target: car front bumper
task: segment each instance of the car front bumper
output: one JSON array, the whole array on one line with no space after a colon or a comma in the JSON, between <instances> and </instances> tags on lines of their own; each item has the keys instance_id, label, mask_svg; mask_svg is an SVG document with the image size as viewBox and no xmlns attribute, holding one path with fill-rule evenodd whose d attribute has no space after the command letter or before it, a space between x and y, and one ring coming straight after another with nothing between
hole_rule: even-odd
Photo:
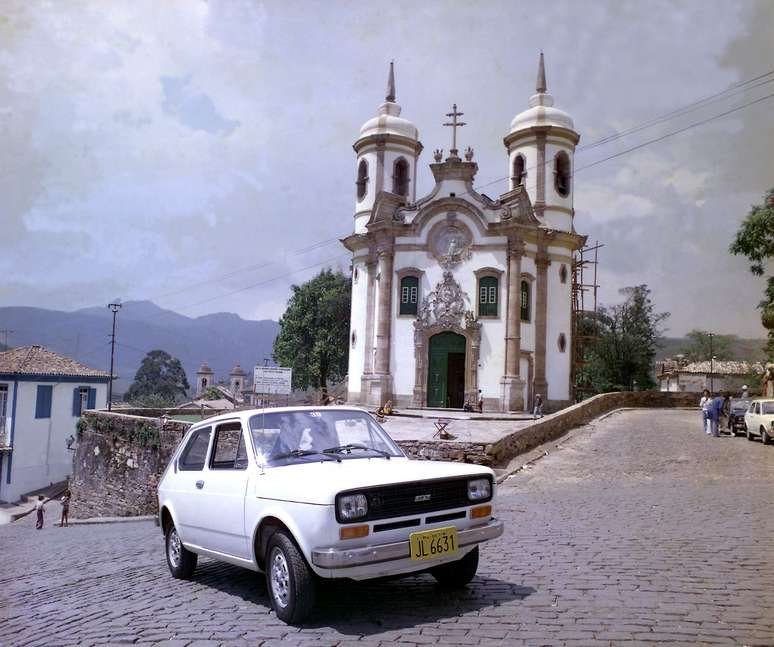
<instances>
[{"instance_id":1,"label":"car front bumper","mask_svg":"<svg viewBox=\"0 0 774 647\"><path fill-rule=\"evenodd\" d=\"M411 551L409 541L401 541L392 543L348 549L334 548L321 548L313 550L311 555L313 565L323 569L343 569L397 560L407 560ZM504 526L502 521L493 519L486 523L458 531L459 544L461 548L496 538L503 534Z\"/></svg>"}]
</instances>

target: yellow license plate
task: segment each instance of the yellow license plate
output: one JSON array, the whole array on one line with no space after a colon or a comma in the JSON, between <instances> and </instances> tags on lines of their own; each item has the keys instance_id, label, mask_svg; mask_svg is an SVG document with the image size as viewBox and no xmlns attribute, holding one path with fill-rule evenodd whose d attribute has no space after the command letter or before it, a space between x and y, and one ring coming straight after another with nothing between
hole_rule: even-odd
<instances>
[{"instance_id":1,"label":"yellow license plate","mask_svg":"<svg viewBox=\"0 0 774 647\"><path fill-rule=\"evenodd\" d=\"M459 550L458 536L456 527L451 526L430 531L410 533L410 556L412 560L425 560L455 553Z\"/></svg>"}]
</instances>

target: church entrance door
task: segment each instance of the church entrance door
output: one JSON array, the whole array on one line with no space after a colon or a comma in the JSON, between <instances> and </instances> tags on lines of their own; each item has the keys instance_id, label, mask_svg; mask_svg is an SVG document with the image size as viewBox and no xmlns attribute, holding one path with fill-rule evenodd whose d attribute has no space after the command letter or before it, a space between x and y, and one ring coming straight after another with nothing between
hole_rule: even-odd
<instances>
[{"instance_id":1,"label":"church entrance door","mask_svg":"<svg viewBox=\"0 0 774 647\"><path fill-rule=\"evenodd\" d=\"M462 408L464 403L465 385L465 360L466 340L464 336L448 331L433 335L429 341L428 382L428 407L439 407Z\"/></svg>"}]
</instances>

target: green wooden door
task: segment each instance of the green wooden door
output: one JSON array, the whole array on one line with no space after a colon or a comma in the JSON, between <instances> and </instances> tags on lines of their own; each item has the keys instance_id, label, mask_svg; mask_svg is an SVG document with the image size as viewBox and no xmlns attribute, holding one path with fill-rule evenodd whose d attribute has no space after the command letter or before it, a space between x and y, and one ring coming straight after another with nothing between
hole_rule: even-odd
<instances>
[{"instance_id":1,"label":"green wooden door","mask_svg":"<svg viewBox=\"0 0 774 647\"><path fill-rule=\"evenodd\" d=\"M466 347L465 337L452 332L442 332L430 338L429 348L427 402L427 407L446 407L452 405L451 398L456 402L456 398L449 393L449 355L453 354L457 360L460 353L464 356Z\"/></svg>"}]
</instances>

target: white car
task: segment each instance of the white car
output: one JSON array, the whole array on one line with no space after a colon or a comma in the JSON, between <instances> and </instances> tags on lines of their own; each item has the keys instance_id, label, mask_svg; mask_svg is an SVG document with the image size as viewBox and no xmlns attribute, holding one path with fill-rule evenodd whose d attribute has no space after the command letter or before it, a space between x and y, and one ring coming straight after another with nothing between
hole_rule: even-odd
<instances>
[{"instance_id":1,"label":"white car","mask_svg":"<svg viewBox=\"0 0 774 647\"><path fill-rule=\"evenodd\" d=\"M200 555L266 573L267 592L278 617L288 623L300 623L313 607L318 578L368 579L429 570L442 586L465 586L476 574L479 557L478 543L501 536L504 524L493 517L494 475L490 468L460 463L409 460L366 410L348 407L299 407L233 412L202 421L188 431L162 476L158 489L160 525L165 535L167 563L174 578L191 578Z\"/></svg>"},{"instance_id":2,"label":"white car","mask_svg":"<svg viewBox=\"0 0 774 647\"><path fill-rule=\"evenodd\" d=\"M763 444L768 444L774 437L774 399L756 399L751 402L745 415L746 435L748 440L753 440L754 435L760 435Z\"/></svg>"}]
</instances>

